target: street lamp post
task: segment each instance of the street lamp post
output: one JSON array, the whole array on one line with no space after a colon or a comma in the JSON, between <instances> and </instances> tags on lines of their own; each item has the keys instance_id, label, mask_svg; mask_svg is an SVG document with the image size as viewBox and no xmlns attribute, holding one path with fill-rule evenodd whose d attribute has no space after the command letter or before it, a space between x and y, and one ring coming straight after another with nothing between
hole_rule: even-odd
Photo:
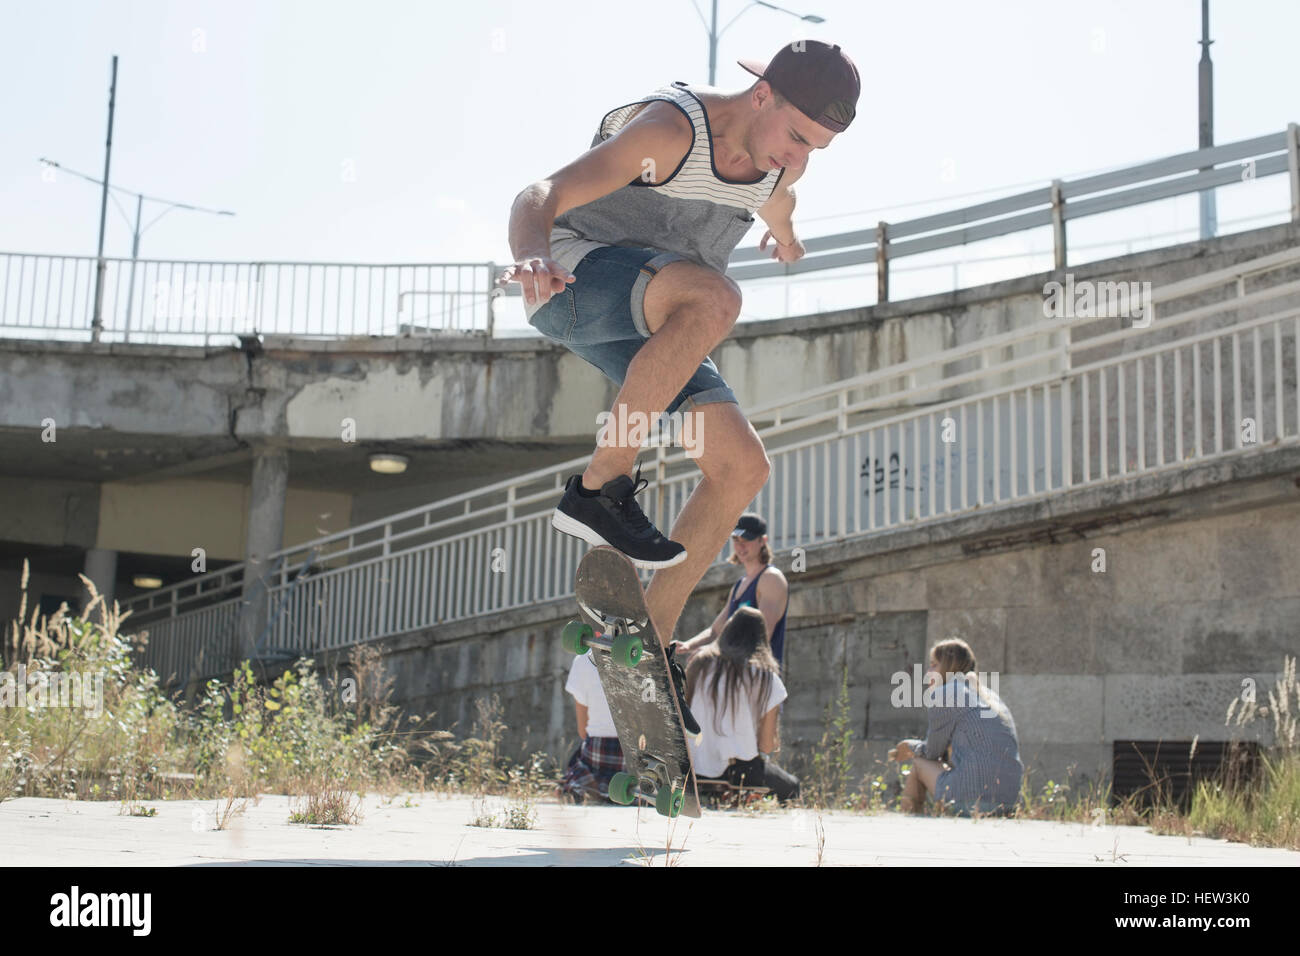
<instances>
[{"instance_id":1,"label":"street lamp post","mask_svg":"<svg viewBox=\"0 0 1300 956\"><path fill-rule=\"evenodd\" d=\"M137 199L134 223L126 318L128 332L133 308L134 284L141 235L167 213L176 208L225 216L235 216L234 211L218 210L152 197L116 186L106 186L105 196L111 191L122 192ZM143 202L147 200L164 205L165 209L157 216L142 228L141 223ZM103 181L63 166L52 160L41 158L39 162L49 167L61 170L95 184L105 186ZM119 211L129 223L126 213L113 197ZM101 223L101 246L99 260L102 269L102 227ZM98 310L94 335L98 340Z\"/></svg>"},{"instance_id":2,"label":"street lamp post","mask_svg":"<svg viewBox=\"0 0 1300 956\"><path fill-rule=\"evenodd\" d=\"M1198 67L1198 146L1202 149L1213 147L1213 69L1209 47L1213 42L1209 36L1209 0L1202 0L1202 22L1201 55ZM1214 238L1217 229L1216 201L1214 187L1200 191L1200 239ZM1211 170L1211 166L1200 170L1204 172Z\"/></svg>"},{"instance_id":3,"label":"street lamp post","mask_svg":"<svg viewBox=\"0 0 1300 956\"><path fill-rule=\"evenodd\" d=\"M801 14L762 0L752 0L724 26L719 30L717 26L718 14L718 0L712 0L712 23L704 22L709 32L709 85L714 85L716 81L716 63L718 42L722 34L751 7L759 6L794 16L801 20L817 24L825 22L824 18L814 14ZM696 6L697 11L703 20L703 15Z\"/></svg>"},{"instance_id":4,"label":"street lamp post","mask_svg":"<svg viewBox=\"0 0 1300 956\"><path fill-rule=\"evenodd\" d=\"M98 342L102 327L102 304L105 269L103 254L105 231L106 206L108 197L112 137L115 102L118 56L113 54L111 64L110 91L104 174L98 238L96 272L96 280L92 318L92 342Z\"/></svg>"}]
</instances>

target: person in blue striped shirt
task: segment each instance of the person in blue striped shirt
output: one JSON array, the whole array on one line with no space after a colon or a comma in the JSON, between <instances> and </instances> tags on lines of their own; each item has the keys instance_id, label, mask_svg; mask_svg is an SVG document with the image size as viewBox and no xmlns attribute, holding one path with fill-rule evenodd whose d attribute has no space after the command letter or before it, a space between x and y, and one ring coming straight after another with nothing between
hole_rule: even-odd
<instances>
[{"instance_id":1,"label":"person in blue striped shirt","mask_svg":"<svg viewBox=\"0 0 1300 956\"><path fill-rule=\"evenodd\" d=\"M1023 771L1015 725L1010 711L997 693L979 679L975 657L969 645L957 637L938 642L931 650L924 697L928 721L925 740L905 739L889 752L890 759L914 764L902 792L901 809L911 813L923 812L928 795L948 810L967 817L973 813L1001 815L1014 812L1019 796Z\"/></svg>"}]
</instances>

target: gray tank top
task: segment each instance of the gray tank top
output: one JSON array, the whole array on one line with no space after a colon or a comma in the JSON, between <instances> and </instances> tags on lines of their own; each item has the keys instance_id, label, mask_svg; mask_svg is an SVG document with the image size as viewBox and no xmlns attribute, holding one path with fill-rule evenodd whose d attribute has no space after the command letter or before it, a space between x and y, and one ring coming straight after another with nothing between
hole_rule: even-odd
<instances>
[{"instance_id":1,"label":"gray tank top","mask_svg":"<svg viewBox=\"0 0 1300 956\"><path fill-rule=\"evenodd\" d=\"M711 132L703 102L682 81L660 88L639 101L616 108L605 115L592 142L593 147L613 135L632 118L641 104L657 100L670 101L692 121L695 139L692 148L676 169L645 178L663 178L657 185L640 178L604 196L557 216L551 235L552 258L571 271L591 249L606 245L644 247L677 253L694 262L725 273L731 252L754 223L754 213L771 195L785 169L774 169L752 181L734 181L721 178L714 164Z\"/></svg>"}]
</instances>

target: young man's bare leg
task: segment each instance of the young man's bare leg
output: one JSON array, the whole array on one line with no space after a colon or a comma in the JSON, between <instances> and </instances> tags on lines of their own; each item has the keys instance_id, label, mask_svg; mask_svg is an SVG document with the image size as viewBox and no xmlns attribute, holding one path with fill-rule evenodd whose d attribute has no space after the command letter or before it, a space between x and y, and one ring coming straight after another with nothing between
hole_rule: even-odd
<instances>
[{"instance_id":1,"label":"young man's bare leg","mask_svg":"<svg viewBox=\"0 0 1300 956\"><path fill-rule=\"evenodd\" d=\"M632 359L611 411L610 434L629 434L624 423L634 413L654 421L676 397L711 351L726 337L739 314L739 294L733 283L718 273L692 263L680 261L667 264L646 286L643 309L651 336ZM608 481L631 471L639 448L608 443L597 447L581 481L586 488L595 490Z\"/></svg>"},{"instance_id":2,"label":"young man's bare leg","mask_svg":"<svg viewBox=\"0 0 1300 956\"><path fill-rule=\"evenodd\" d=\"M725 545L741 514L765 484L770 468L760 438L734 402L704 404L684 411L699 416L696 433L702 450L699 463L703 475L672 527L670 537L687 548L687 558L681 564L656 571L647 590L647 603L662 643L668 645L689 595Z\"/></svg>"}]
</instances>

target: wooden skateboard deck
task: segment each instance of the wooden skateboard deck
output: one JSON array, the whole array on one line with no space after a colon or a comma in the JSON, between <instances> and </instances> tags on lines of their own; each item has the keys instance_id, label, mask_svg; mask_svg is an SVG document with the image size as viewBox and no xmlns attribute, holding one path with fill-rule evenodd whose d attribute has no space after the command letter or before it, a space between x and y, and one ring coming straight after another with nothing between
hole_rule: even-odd
<instances>
[{"instance_id":1,"label":"wooden skateboard deck","mask_svg":"<svg viewBox=\"0 0 1300 956\"><path fill-rule=\"evenodd\" d=\"M637 572L629 559L614 549L603 545L588 552L581 560L576 575L575 594L584 623L572 622L565 627L564 644L571 652L592 654L617 731L631 783L616 777L611 787L611 799L627 804L637 795L655 802L657 810L663 815L701 817L697 787L680 712L665 653L650 618ZM678 811L673 813L673 794L679 793ZM616 796L617 788L630 787Z\"/></svg>"}]
</instances>

